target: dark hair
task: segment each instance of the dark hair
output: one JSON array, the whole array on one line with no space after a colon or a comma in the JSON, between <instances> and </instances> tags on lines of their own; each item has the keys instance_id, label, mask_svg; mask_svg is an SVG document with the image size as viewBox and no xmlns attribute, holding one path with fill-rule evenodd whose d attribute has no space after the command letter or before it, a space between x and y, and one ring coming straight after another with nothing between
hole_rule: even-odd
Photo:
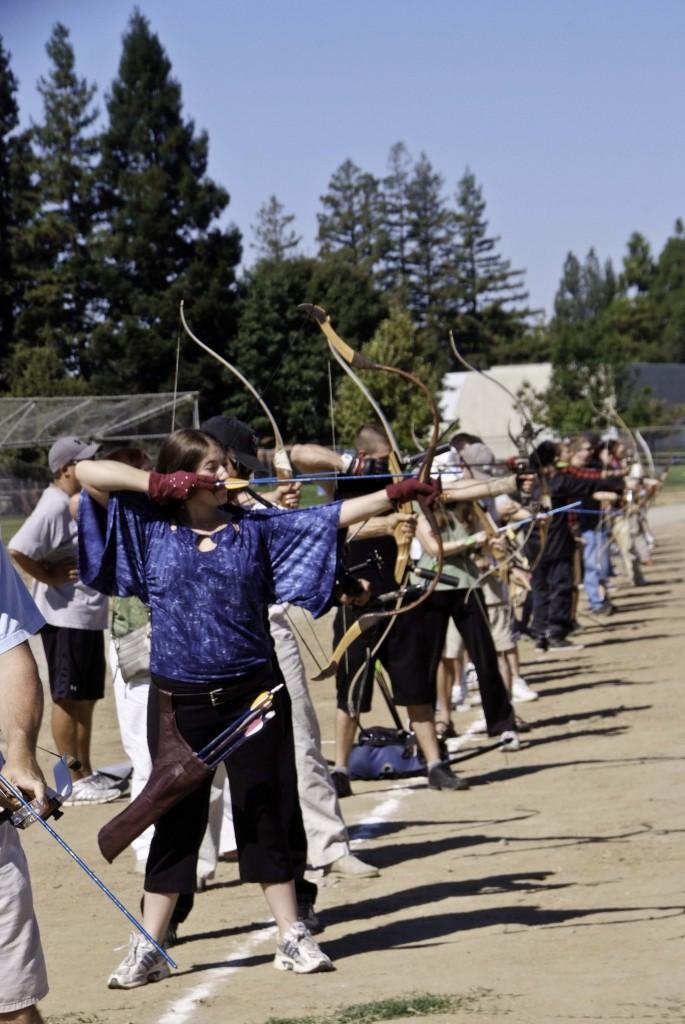
<instances>
[{"instance_id":1,"label":"dark hair","mask_svg":"<svg viewBox=\"0 0 685 1024\"><path fill-rule=\"evenodd\" d=\"M454 434L450 440L450 445L458 451L459 451L467 445L478 443L483 443L482 438L467 432L459 432Z\"/></svg>"},{"instance_id":2,"label":"dark hair","mask_svg":"<svg viewBox=\"0 0 685 1024\"><path fill-rule=\"evenodd\" d=\"M537 445L533 453L530 461L534 468L541 468L554 465L558 456L558 444L550 440L546 440Z\"/></svg>"},{"instance_id":3,"label":"dark hair","mask_svg":"<svg viewBox=\"0 0 685 1024\"><path fill-rule=\"evenodd\" d=\"M120 462L130 465L134 468L146 470L151 468L152 462L149 455L142 448L134 447L121 447L107 453L106 457L108 460Z\"/></svg>"},{"instance_id":4,"label":"dark hair","mask_svg":"<svg viewBox=\"0 0 685 1024\"><path fill-rule=\"evenodd\" d=\"M180 470L195 472L211 450L212 446L222 447L214 438L197 429L183 429L169 435L163 443L158 454L156 464L156 470L161 473L170 473Z\"/></svg>"}]
</instances>

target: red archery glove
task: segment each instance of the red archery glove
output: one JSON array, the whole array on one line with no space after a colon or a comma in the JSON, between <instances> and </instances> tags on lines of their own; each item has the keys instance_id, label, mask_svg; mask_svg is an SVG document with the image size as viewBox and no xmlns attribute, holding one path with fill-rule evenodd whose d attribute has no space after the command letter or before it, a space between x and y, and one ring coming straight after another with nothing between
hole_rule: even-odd
<instances>
[{"instance_id":1,"label":"red archery glove","mask_svg":"<svg viewBox=\"0 0 685 1024\"><path fill-rule=\"evenodd\" d=\"M200 489L215 490L219 481L214 477L180 470L173 473L164 474L153 471L149 475L148 495L152 501L156 501L168 499L186 500L193 491Z\"/></svg>"},{"instance_id":2,"label":"red archery glove","mask_svg":"<svg viewBox=\"0 0 685 1024\"><path fill-rule=\"evenodd\" d=\"M440 482L431 480L428 484L415 478L408 478L392 484L385 488L386 495L391 502L401 504L423 497L427 500L428 505L432 505L437 499L441 491Z\"/></svg>"}]
</instances>

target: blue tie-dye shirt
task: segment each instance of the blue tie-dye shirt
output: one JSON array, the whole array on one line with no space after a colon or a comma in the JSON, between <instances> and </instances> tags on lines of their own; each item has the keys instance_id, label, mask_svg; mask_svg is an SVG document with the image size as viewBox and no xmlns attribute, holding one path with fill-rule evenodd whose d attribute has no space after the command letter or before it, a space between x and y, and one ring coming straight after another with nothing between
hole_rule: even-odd
<instances>
[{"instance_id":1,"label":"blue tie-dye shirt","mask_svg":"<svg viewBox=\"0 0 685 1024\"><path fill-rule=\"evenodd\" d=\"M216 547L203 553L198 548L199 535L172 520L170 512L137 493L121 492L111 495L106 510L84 493L79 504L79 570L82 581L104 593L121 596L135 595L150 607L152 627L151 670L158 675L197 684L251 673L270 659L272 648L267 619L268 604L288 602L302 606L316 616L328 609L337 573L339 503L311 509L288 511L229 507L229 524L210 536Z\"/></svg>"}]
</instances>

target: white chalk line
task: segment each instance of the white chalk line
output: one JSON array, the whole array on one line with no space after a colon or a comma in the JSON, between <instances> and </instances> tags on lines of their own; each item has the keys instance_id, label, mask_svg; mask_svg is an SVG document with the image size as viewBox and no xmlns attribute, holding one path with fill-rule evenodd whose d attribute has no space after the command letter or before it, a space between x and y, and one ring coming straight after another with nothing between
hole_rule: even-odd
<instances>
[{"instance_id":1,"label":"white chalk line","mask_svg":"<svg viewBox=\"0 0 685 1024\"><path fill-rule=\"evenodd\" d=\"M225 980L242 969L241 964L215 969L210 980L203 981L188 990L176 1000L170 1004L159 1019L158 1024L182 1024L194 1015L200 1003L214 996ZM415 791L411 788L401 785L393 789L393 795L383 799L362 822L352 826L355 838L351 840L351 845L357 845L366 838L372 838L377 828L385 823L388 819L399 807L402 800ZM273 943L277 930L273 927L265 931L261 930L256 934L234 946L224 954L225 960L242 961L256 952L268 942Z\"/></svg>"},{"instance_id":2,"label":"white chalk line","mask_svg":"<svg viewBox=\"0 0 685 1024\"><path fill-rule=\"evenodd\" d=\"M202 982L183 995L170 1006L159 1020L159 1024L180 1024L194 1014L199 1004L213 996L223 980L241 970L241 965L237 965L216 969L210 981ZM270 927L267 931L262 931L248 939L236 950L231 959L243 959L248 957L260 947L268 938L273 939L276 933L275 927Z\"/></svg>"}]
</instances>

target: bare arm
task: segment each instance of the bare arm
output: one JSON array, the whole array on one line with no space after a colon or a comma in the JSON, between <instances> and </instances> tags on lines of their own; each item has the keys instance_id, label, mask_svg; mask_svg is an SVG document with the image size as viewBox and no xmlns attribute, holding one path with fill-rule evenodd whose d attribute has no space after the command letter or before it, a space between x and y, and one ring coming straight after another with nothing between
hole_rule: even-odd
<instances>
[{"instance_id":1,"label":"bare arm","mask_svg":"<svg viewBox=\"0 0 685 1024\"><path fill-rule=\"evenodd\" d=\"M396 512L385 516L372 517L354 532L354 539L368 539L386 536L393 536L397 526L402 525L405 536L412 538L416 529L416 515Z\"/></svg>"},{"instance_id":2,"label":"bare arm","mask_svg":"<svg viewBox=\"0 0 685 1024\"><path fill-rule=\"evenodd\" d=\"M443 543L443 555L447 557L465 552L481 546L487 542L487 534L482 530L468 537ZM425 517L421 516L418 521L416 535L424 550L429 555L434 558L438 558L440 551L438 541L434 532Z\"/></svg>"},{"instance_id":3,"label":"bare arm","mask_svg":"<svg viewBox=\"0 0 685 1024\"><path fill-rule=\"evenodd\" d=\"M343 458L332 449L314 444L295 444L290 451L290 458L293 465L302 473L313 473L329 470L343 473Z\"/></svg>"},{"instance_id":4,"label":"bare arm","mask_svg":"<svg viewBox=\"0 0 685 1024\"><path fill-rule=\"evenodd\" d=\"M52 586L61 586L67 583L72 583L78 579L77 563L75 558L67 558L51 564L46 562L36 560L20 552L10 548L9 553L16 564L27 574L42 583Z\"/></svg>"},{"instance_id":5,"label":"bare arm","mask_svg":"<svg viewBox=\"0 0 685 1024\"><path fill-rule=\"evenodd\" d=\"M291 464L296 467L298 471L304 474L309 474L328 471L340 473L344 472L343 458L332 449L314 444L295 444L290 451ZM320 485L324 490L328 498L332 498L335 492L335 480L331 481L321 481Z\"/></svg>"},{"instance_id":6,"label":"bare arm","mask_svg":"<svg viewBox=\"0 0 685 1024\"><path fill-rule=\"evenodd\" d=\"M84 460L76 464L76 477L87 492L98 502L106 505L110 492L120 490L147 493L148 489L150 473L117 461L105 460Z\"/></svg>"},{"instance_id":7,"label":"bare arm","mask_svg":"<svg viewBox=\"0 0 685 1024\"><path fill-rule=\"evenodd\" d=\"M355 523L389 511L392 507L392 503L386 494L385 489L370 494L348 499L342 502L339 526L345 528Z\"/></svg>"},{"instance_id":8,"label":"bare arm","mask_svg":"<svg viewBox=\"0 0 685 1024\"><path fill-rule=\"evenodd\" d=\"M15 787L21 789L28 799L45 799L45 781L35 759L36 742L43 712L43 691L34 659L26 640L0 655L0 727L6 742L6 763L2 772Z\"/></svg>"},{"instance_id":9,"label":"bare arm","mask_svg":"<svg viewBox=\"0 0 685 1024\"><path fill-rule=\"evenodd\" d=\"M518 489L517 478L513 475L484 481L464 478L447 484L443 490L443 500L447 502L481 500L486 498L514 492Z\"/></svg>"}]
</instances>

